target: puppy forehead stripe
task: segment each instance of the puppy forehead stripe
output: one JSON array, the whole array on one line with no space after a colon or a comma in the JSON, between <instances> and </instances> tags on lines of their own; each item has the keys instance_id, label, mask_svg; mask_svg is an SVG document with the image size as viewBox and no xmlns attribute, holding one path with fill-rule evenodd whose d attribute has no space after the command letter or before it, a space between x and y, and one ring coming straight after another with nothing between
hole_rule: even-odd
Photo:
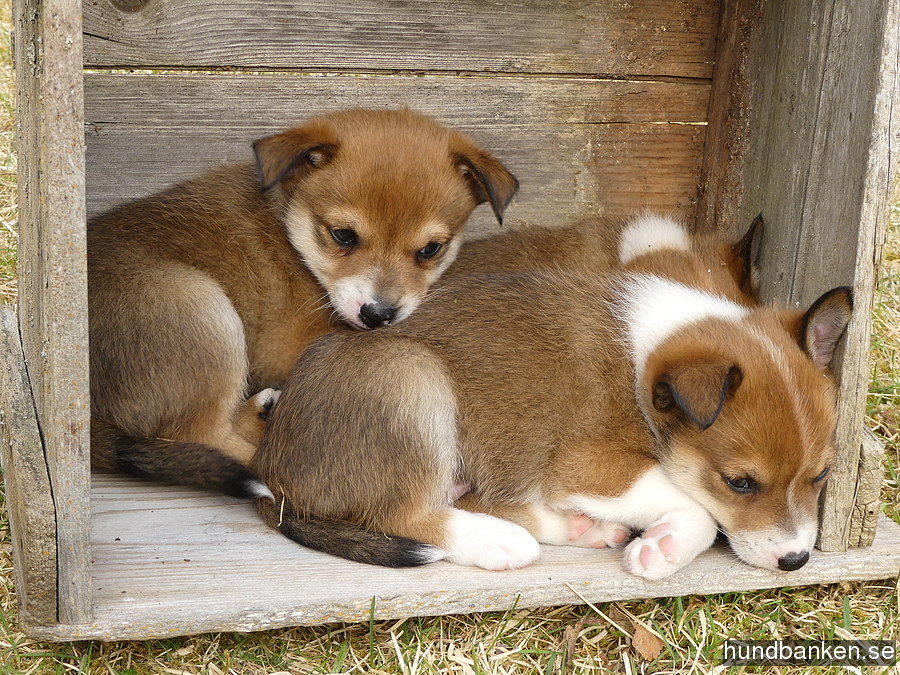
<instances>
[{"instance_id":1,"label":"puppy forehead stripe","mask_svg":"<svg viewBox=\"0 0 900 675\"><path fill-rule=\"evenodd\" d=\"M694 289L679 283L648 274L635 274L623 283L620 317L625 323L628 338L636 366L640 372L648 356L669 337L683 327L701 320L713 318L738 322L748 314L747 309L727 299Z\"/></svg>"},{"instance_id":2,"label":"puppy forehead stripe","mask_svg":"<svg viewBox=\"0 0 900 675\"><path fill-rule=\"evenodd\" d=\"M620 263L625 265L641 255L659 250L672 249L687 252L691 251L690 240L685 228L671 218L650 214L632 219L620 237L619 250Z\"/></svg>"},{"instance_id":3,"label":"puppy forehead stripe","mask_svg":"<svg viewBox=\"0 0 900 675\"><path fill-rule=\"evenodd\" d=\"M776 345L772 338L759 329L752 329L750 334L764 349L774 366L774 372L778 373L787 391L798 430L801 436L801 449L806 455L812 448L812 440L815 435L812 428L814 422L804 404L808 401L805 393L800 387L793 367L783 349Z\"/></svg>"}]
</instances>

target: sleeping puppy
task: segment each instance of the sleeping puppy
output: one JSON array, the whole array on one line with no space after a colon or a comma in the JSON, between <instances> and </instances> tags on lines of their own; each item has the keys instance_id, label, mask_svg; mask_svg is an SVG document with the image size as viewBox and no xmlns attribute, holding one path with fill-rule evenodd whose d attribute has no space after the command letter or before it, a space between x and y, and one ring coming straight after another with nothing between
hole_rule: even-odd
<instances>
[{"instance_id":1,"label":"sleeping puppy","mask_svg":"<svg viewBox=\"0 0 900 675\"><path fill-rule=\"evenodd\" d=\"M451 279L404 325L375 333L333 334L316 341L301 357L274 410L252 465L276 496L257 503L268 522L298 543L353 560L391 566L416 565L439 559L491 569L521 568L539 556L539 543L624 547L625 566L636 575L655 580L676 572L711 545L720 526L743 561L769 569L794 570L806 563L816 537L818 497L834 460L835 386L828 371L834 350L851 316L851 292L843 287L827 292L805 312L761 307L756 300L752 259L758 238L753 231L735 246L692 235L670 219L644 215L628 223L614 247L590 256L598 268L578 264L569 272L536 259L532 270ZM583 514L595 521L585 532ZM631 530L641 534L625 545ZM505 240L517 249L515 234Z\"/></svg>"},{"instance_id":2,"label":"sleeping puppy","mask_svg":"<svg viewBox=\"0 0 900 675\"><path fill-rule=\"evenodd\" d=\"M479 203L488 202L499 220L517 188L516 177L468 136L408 110L356 110L318 116L295 128L253 143L256 163L228 166L106 213L88 225L88 264L93 466L165 481L252 495L265 490L239 467L249 461L260 433L259 420L304 347L340 322L362 330L395 324L413 313L430 287L455 258L470 214ZM245 402L247 392L262 392Z\"/></svg>"}]
</instances>

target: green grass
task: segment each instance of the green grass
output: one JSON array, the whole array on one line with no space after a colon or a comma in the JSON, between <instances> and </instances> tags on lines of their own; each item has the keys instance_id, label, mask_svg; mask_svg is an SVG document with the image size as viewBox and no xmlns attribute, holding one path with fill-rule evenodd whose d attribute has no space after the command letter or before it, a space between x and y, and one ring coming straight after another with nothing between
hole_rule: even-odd
<instances>
[{"instance_id":1,"label":"green grass","mask_svg":"<svg viewBox=\"0 0 900 675\"><path fill-rule=\"evenodd\" d=\"M724 639L814 638L819 639L858 638L900 640L900 603L896 580L677 598L477 614L290 629L251 634L214 634L141 642L51 644L31 642L17 628L9 527L4 515L0 520L0 673L139 675L170 673L264 675L276 673L459 673L465 675L488 673L716 673ZM900 355L900 208L893 209L874 319L872 388L867 411L871 428L886 441L887 459L883 493L885 514L900 523ZM13 81L9 64L9 0L0 1L0 300L15 301L16 237ZM783 668L782 673L846 672L826 669ZM634 636L647 639L660 655L650 659L647 645Z\"/></svg>"}]
</instances>

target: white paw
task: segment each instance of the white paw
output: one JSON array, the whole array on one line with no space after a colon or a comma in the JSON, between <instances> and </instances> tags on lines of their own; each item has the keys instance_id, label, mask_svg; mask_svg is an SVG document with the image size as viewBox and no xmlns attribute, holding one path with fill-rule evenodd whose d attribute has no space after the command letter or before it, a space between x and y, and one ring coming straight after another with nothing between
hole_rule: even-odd
<instances>
[{"instance_id":1,"label":"white paw","mask_svg":"<svg viewBox=\"0 0 900 675\"><path fill-rule=\"evenodd\" d=\"M708 548L713 542L716 532L715 522L704 512L700 514L672 513L648 527L641 537L630 543L624 550L625 565L630 572L645 579L656 580L666 578L689 563L700 553Z\"/></svg>"},{"instance_id":2,"label":"white paw","mask_svg":"<svg viewBox=\"0 0 900 675\"><path fill-rule=\"evenodd\" d=\"M255 407L258 412L260 419L268 419L272 409L277 402L282 391L271 388L266 388L256 394L249 399L251 405Z\"/></svg>"},{"instance_id":3,"label":"white paw","mask_svg":"<svg viewBox=\"0 0 900 675\"><path fill-rule=\"evenodd\" d=\"M572 545L593 548L617 547L621 545L629 538L630 528L619 523L600 520L595 520L583 515L570 516L569 523L569 538Z\"/></svg>"},{"instance_id":4,"label":"white paw","mask_svg":"<svg viewBox=\"0 0 900 675\"><path fill-rule=\"evenodd\" d=\"M454 510L447 527L449 531L445 548L448 560L460 565L473 566L496 571L521 568L537 559L539 552L539 545L536 539L523 528L511 522L488 515L458 510Z\"/></svg>"}]
</instances>

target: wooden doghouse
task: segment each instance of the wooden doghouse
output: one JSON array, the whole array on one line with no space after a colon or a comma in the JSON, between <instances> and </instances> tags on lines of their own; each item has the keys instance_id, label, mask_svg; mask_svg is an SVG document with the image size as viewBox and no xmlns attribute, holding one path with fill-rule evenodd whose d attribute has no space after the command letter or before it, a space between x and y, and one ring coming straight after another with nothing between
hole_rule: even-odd
<instances>
[{"instance_id":1,"label":"wooden doghouse","mask_svg":"<svg viewBox=\"0 0 900 675\"><path fill-rule=\"evenodd\" d=\"M900 566L900 528L879 515L880 449L863 434L871 303L891 187L898 139L900 0L529 0L486 2L479 0L338 0L237 0L212 3L161 0L16 0L15 49L19 100L20 294L18 318L4 309L3 457L22 627L36 639L131 638L507 608L892 577ZM841 355L840 455L824 500L820 554L796 573L773 573L743 565L724 547L715 548L669 580L650 583L623 573L617 552L546 547L539 563L517 572L493 573L441 563L406 571L369 568L304 550L263 526L249 503L116 477L89 475L85 217L225 161L249 159L249 142L323 111L347 106L409 106L471 133L519 175L522 185L508 219L554 226L590 214L627 214L646 207L682 213L689 223L737 235L762 211L767 227L761 258L765 297L804 305L834 285L854 285L858 307ZM489 213L478 209L473 231L491 233Z\"/></svg>"}]
</instances>

